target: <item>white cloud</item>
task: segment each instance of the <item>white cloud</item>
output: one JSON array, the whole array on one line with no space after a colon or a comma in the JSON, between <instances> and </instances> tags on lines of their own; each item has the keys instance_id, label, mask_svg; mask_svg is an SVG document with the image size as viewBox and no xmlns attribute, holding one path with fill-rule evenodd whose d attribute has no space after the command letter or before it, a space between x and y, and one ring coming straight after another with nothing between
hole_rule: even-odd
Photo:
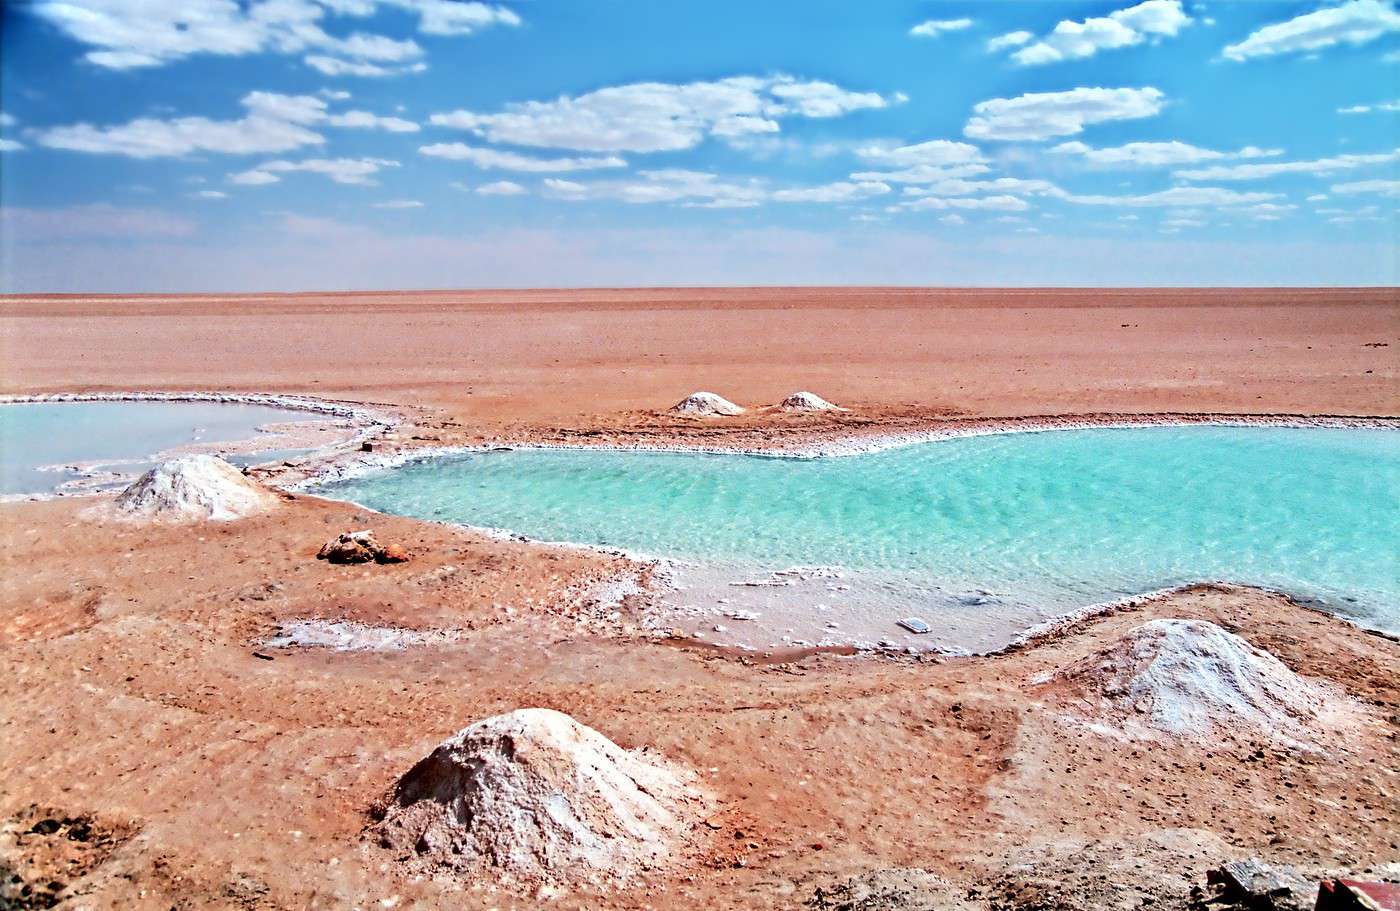
<instances>
[{"instance_id":1,"label":"white cloud","mask_svg":"<svg viewBox=\"0 0 1400 911\"><path fill-rule=\"evenodd\" d=\"M326 122L333 126L384 130L390 132L417 132L421 129L418 124L401 118L376 115L368 111L353 110L340 114L331 115Z\"/></svg>"},{"instance_id":2,"label":"white cloud","mask_svg":"<svg viewBox=\"0 0 1400 911\"><path fill-rule=\"evenodd\" d=\"M228 179L233 183L243 185L264 185L281 181L279 174L293 172L305 172L321 174L340 184L371 185L376 182L370 178L383 168L399 166L397 161L373 158L352 159L342 158L338 159L311 159L298 162L278 160L263 163L247 171L231 174Z\"/></svg>"},{"instance_id":3,"label":"white cloud","mask_svg":"<svg viewBox=\"0 0 1400 911\"><path fill-rule=\"evenodd\" d=\"M381 202L373 204L373 208L382 209L395 210L414 209L423 207L425 204L418 200L406 199L400 199Z\"/></svg>"},{"instance_id":4,"label":"white cloud","mask_svg":"<svg viewBox=\"0 0 1400 911\"><path fill-rule=\"evenodd\" d=\"M1347 154L1315 160L1257 164L1223 165L1175 172L1176 177L1188 180L1253 180L1294 173L1321 175L1400 160L1400 147L1390 152L1374 154Z\"/></svg>"},{"instance_id":5,"label":"white cloud","mask_svg":"<svg viewBox=\"0 0 1400 911\"><path fill-rule=\"evenodd\" d=\"M334 90L326 88L321 88L317 94L330 100L337 101L342 101L350 99L352 95L349 91L341 90Z\"/></svg>"},{"instance_id":6,"label":"white cloud","mask_svg":"<svg viewBox=\"0 0 1400 911\"><path fill-rule=\"evenodd\" d=\"M1062 192L1056 185L1046 180L1003 177L983 180L949 179L921 186L905 187L904 194L910 196L935 196L950 197L983 194L1008 194L1033 195L1058 194Z\"/></svg>"},{"instance_id":7,"label":"white cloud","mask_svg":"<svg viewBox=\"0 0 1400 911\"><path fill-rule=\"evenodd\" d=\"M365 16L375 12L377 0L255 0L245 3L226 0L40 0L31 7L32 13L51 23L72 38L95 49L84 55L87 61L101 67L116 69L155 67L198 54L238 56L260 53L292 54L317 51L305 59L308 64L330 75L384 75L412 68L382 66L418 58L423 53L417 42L361 32L336 37L322 27L327 14ZM418 13L420 33L435 35L465 35L492 25L519 26L519 16L504 7L452 0L379 0L384 5L399 7Z\"/></svg>"},{"instance_id":8,"label":"white cloud","mask_svg":"<svg viewBox=\"0 0 1400 911\"><path fill-rule=\"evenodd\" d=\"M1035 36L1031 31L1017 30L1000 35L988 40L986 44L986 51L993 53L1011 47L1021 46L1032 40Z\"/></svg>"},{"instance_id":9,"label":"white cloud","mask_svg":"<svg viewBox=\"0 0 1400 911\"><path fill-rule=\"evenodd\" d=\"M864 199L889 193L891 188L888 184L880 182L835 182L829 184L804 188L777 190L772 195L772 199L781 202L815 202L822 203L843 202Z\"/></svg>"},{"instance_id":10,"label":"white cloud","mask_svg":"<svg viewBox=\"0 0 1400 911\"><path fill-rule=\"evenodd\" d=\"M1146 142L1132 142L1117 147L1093 148L1081 142L1073 141L1060 144L1050 149L1052 153L1077 156L1095 165L1164 166L1170 166L1222 159L1248 159L1281 155L1281 149L1263 149L1249 145L1235 152L1211 150L1176 141Z\"/></svg>"},{"instance_id":11,"label":"white cloud","mask_svg":"<svg viewBox=\"0 0 1400 911\"><path fill-rule=\"evenodd\" d=\"M48 147L99 154L119 154L137 158L172 157L201 152L228 154L261 154L283 152L326 142L323 136L311 129L317 125L380 129L395 132L417 132L419 125L396 117L382 117L362 110L331 114L324 99L310 95L287 95L257 91L245 95L240 102L247 110L245 117L221 122L204 117L186 117L170 119L140 118L121 125L103 127L82 123L36 131L37 142Z\"/></svg>"},{"instance_id":12,"label":"white cloud","mask_svg":"<svg viewBox=\"0 0 1400 911\"><path fill-rule=\"evenodd\" d=\"M900 203L889 208L915 211L932 209L937 210L953 209L1003 211L1025 211L1031 208L1030 204L1018 197L1007 195L997 195L985 197L957 197L949 198L934 196L922 197Z\"/></svg>"},{"instance_id":13,"label":"white cloud","mask_svg":"<svg viewBox=\"0 0 1400 911\"><path fill-rule=\"evenodd\" d=\"M438 143L420 147L419 152L426 156L465 161L484 169L498 169L526 172L563 172L626 167L626 160L616 156L594 157L573 157L542 159L501 150L469 146L462 143Z\"/></svg>"},{"instance_id":14,"label":"white cloud","mask_svg":"<svg viewBox=\"0 0 1400 911\"><path fill-rule=\"evenodd\" d=\"M325 102L312 96L289 96L263 92L251 92L240 101L249 113L237 120L217 121L202 117L186 117L167 120L140 118L124 124L105 128L83 123L36 131L38 144L48 147L92 153L120 154L138 158L181 156L196 152L209 152L225 154L250 154L280 152L323 143L325 138L307 127L325 118Z\"/></svg>"},{"instance_id":15,"label":"white cloud","mask_svg":"<svg viewBox=\"0 0 1400 911\"><path fill-rule=\"evenodd\" d=\"M786 116L835 117L858 109L886 107L892 101L874 93L851 92L829 83L781 77L733 77L715 81L677 84L649 82L607 87L584 95L508 105L504 112L485 114L462 110L432 115L432 124L471 131L493 142L535 147L575 149L599 152L655 152L693 148L710 135L721 139L780 132L778 119Z\"/></svg>"},{"instance_id":16,"label":"white cloud","mask_svg":"<svg viewBox=\"0 0 1400 911\"><path fill-rule=\"evenodd\" d=\"M25 146L18 141L6 139L0 139L0 152L14 152L24 150Z\"/></svg>"},{"instance_id":17,"label":"white cloud","mask_svg":"<svg viewBox=\"0 0 1400 911\"><path fill-rule=\"evenodd\" d=\"M1243 193L1223 188L1201 187L1176 187L1171 189L1148 194L1127 196L1062 194L1057 197L1068 202L1084 205L1098 205L1131 207L1240 206L1267 202L1279 198L1279 194L1269 193Z\"/></svg>"},{"instance_id":18,"label":"white cloud","mask_svg":"<svg viewBox=\"0 0 1400 911\"><path fill-rule=\"evenodd\" d=\"M1359 181L1337 184L1331 187L1332 192L1345 195L1356 194L1366 194L1391 197L1400 197L1400 180L1388 179L1378 179L1374 180Z\"/></svg>"},{"instance_id":19,"label":"white cloud","mask_svg":"<svg viewBox=\"0 0 1400 911\"><path fill-rule=\"evenodd\" d=\"M973 25L973 20L969 18L959 18L946 20L928 20L911 28L909 34L918 37L935 37L943 33L967 29Z\"/></svg>"},{"instance_id":20,"label":"white cloud","mask_svg":"<svg viewBox=\"0 0 1400 911\"><path fill-rule=\"evenodd\" d=\"M0 112L0 127L11 127L17 124L16 118L5 112Z\"/></svg>"},{"instance_id":21,"label":"white cloud","mask_svg":"<svg viewBox=\"0 0 1400 911\"><path fill-rule=\"evenodd\" d=\"M481 185L473 191L479 195L494 196L510 196L521 195L527 192L523 185L507 180L503 180Z\"/></svg>"},{"instance_id":22,"label":"white cloud","mask_svg":"<svg viewBox=\"0 0 1400 911\"><path fill-rule=\"evenodd\" d=\"M851 175L851 179L859 181L883 181L911 184L927 183L976 175L990 170L979 147L966 143L944 140L932 140L921 143L899 146L875 144L857 148L856 153L859 157L876 164L897 168L899 170L858 172Z\"/></svg>"},{"instance_id":23,"label":"white cloud","mask_svg":"<svg viewBox=\"0 0 1400 911\"><path fill-rule=\"evenodd\" d=\"M1400 16L1389 3L1382 0L1350 0L1339 5L1325 7L1280 23L1264 26L1240 42L1226 47L1222 55L1235 62L1287 53L1319 51L1343 43L1356 46L1369 42L1389 32L1400 31Z\"/></svg>"},{"instance_id":24,"label":"white cloud","mask_svg":"<svg viewBox=\"0 0 1400 911\"><path fill-rule=\"evenodd\" d=\"M1149 37L1172 37L1193 21L1183 10L1180 0L1146 0L1137 5L1114 12L1105 17L1092 17L1081 22L1067 19L1060 21L1050 33L1040 40L1023 47L1012 55L1012 59L1024 66L1040 65L1090 57L1102 50L1133 46L1141 43Z\"/></svg>"},{"instance_id":25,"label":"white cloud","mask_svg":"<svg viewBox=\"0 0 1400 911\"><path fill-rule=\"evenodd\" d=\"M951 225L962 225L966 223L966 219L962 216L956 213L949 213L939 218L940 222Z\"/></svg>"},{"instance_id":26,"label":"white cloud","mask_svg":"<svg viewBox=\"0 0 1400 911\"><path fill-rule=\"evenodd\" d=\"M548 196L571 201L596 200L616 200L636 204L646 203L677 202L700 207L725 208L749 207L759 205L768 195L756 180L737 183L721 181L716 174L679 169L640 171L638 180L593 182L586 184L554 178L544 178L543 185Z\"/></svg>"},{"instance_id":27,"label":"white cloud","mask_svg":"<svg viewBox=\"0 0 1400 911\"><path fill-rule=\"evenodd\" d=\"M1362 114L1374 112L1400 112L1400 99L1372 104L1359 104L1347 107L1338 108L1337 112L1343 114Z\"/></svg>"},{"instance_id":28,"label":"white cloud","mask_svg":"<svg viewBox=\"0 0 1400 911\"><path fill-rule=\"evenodd\" d=\"M190 195L196 198L216 200L228 198L228 193L221 191L208 189L196 191Z\"/></svg>"},{"instance_id":29,"label":"white cloud","mask_svg":"<svg viewBox=\"0 0 1400 911\"><path fill-rule=\"evenodd\" d=\"M1094 88L1082 87L1062 92L1030 93L1013 98L998 98L978 103L963 132L966 136L976 139L1012 140L1035 140L1080 133L1085 126L1110 121L1137 119L1153 116L1161 110L1165 96L1157 88Z\"/></svg>"},{"instance_id":30,"label":"white cloud","mask_svg":"<svg viewBox=\"0 0 1400 911\"><path fill-rule=\"evenodd\" d=\"M402 66L387 66L361 61L350 61L323 55L309 55L304 58L305 63L325 75L334 76L385 77L410 73L420 73L426 71L427 65L421 62Z\"/></svg>"},{"instance_id":31,"label":"white cloud","mask_svg":"<svg viewBox=\"0 0 1400 911\"><path fill-rule=\"evenodd\" d=\"M1306 201L1311 202L1319 202L1329 200L1329 195L1320 193L1318 194L1313 194L1306 197Z\"/></svg>"}]
</instances>

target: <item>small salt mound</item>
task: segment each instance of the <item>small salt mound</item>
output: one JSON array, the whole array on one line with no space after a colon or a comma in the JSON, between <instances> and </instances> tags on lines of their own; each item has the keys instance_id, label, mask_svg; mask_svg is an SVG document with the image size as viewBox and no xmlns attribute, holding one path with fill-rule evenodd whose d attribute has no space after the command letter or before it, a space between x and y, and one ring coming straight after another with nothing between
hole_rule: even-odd
<instances>
[{"instance_id":1,"label":"small salt mound","mask_svg":"<svg viewBox=\"0 0 1400 911\"><path fill-rule=\"evenodd\" d=\"M789 411L825 411L844 410L811 392L807 391L798 391L787 396L780 404L781 409Z\"/></svg>"},{"instance_id":2,"label":"small salt mound","mask_svg":"<svg viewBox=\"0 0 1400 911\"><path fill-rule=\"evenodd\" d=\"M163 518L187 520L206 519L222 521L234 520L268 511L279 503L276 495L242 474L238 468L215 456L202 454L181 457L161 463L148 471L118 495L115 504L118 513L134 517Z\"/></svg>"},{"instance_id":3,"label":"small salt mound","mask_svg":"<svg viewBox=\"0 0 1400 911\"><path fill-rule=\"evenodd\" d=\"M639 751L626 751L601 734L554 710L522 709L476 722L440 745L397 783L377 830L384 845L404 852L413 866L478 874L492 871L513 884L587 881L600 886L623 882L640 871L660 865L674 854L704 802L700 793L690 784L691 776Z\"/></svg>"},{"instance_id":4,"label":"small salt mound","mask_svg":"<svg viewBox=\"0 0 1400 911\"><path fill-rule=\"evenodd\" d=\"M671 408L672 413L714 416L731 416L741 414L746 410L738 405L714 393L705 391L697 391L686 397Z\"/></svg>"},{"instance_id":5,"label":"small salt mound","mask_svg":"<svg viewBox=\"0 0 1400 911\"><path fill-rule=\"evenodd\" d=\"M1097 702L1098 720L1107 720L1129 736L1151 736L1158 731L1188 739L1205 739L1233 732L1269 736L1276 740L1306 743L1315 739L1323 725L1322 717L1335 699L1326 687L1298 676L1274 656L1210 622L1178 619L1157 619L1135 628L1118 642L1038 682L1066 682L1079 691L1082 699Z\"/></svg>"}]
</instances>

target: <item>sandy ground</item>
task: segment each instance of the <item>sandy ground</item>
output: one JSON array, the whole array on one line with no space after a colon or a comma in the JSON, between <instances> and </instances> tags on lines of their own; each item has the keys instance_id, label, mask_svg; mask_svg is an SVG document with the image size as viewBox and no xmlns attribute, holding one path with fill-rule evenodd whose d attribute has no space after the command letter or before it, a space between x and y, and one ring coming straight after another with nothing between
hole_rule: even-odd
<instances>
[{"instance_id":1,"label":"sandy ground","mask_svg":"<svg viewBox=\"0 0 1400 911\"><path fill-rule=\"evenodd\" d=\"M638 411L660 411L696 389L710 389L743 405L773 404L799 388L863 410L853 420L905 415L1003 416L1108 412L1179 412L1394 414L1400 394L1400 293L1396 289L1254 290L958 290L777 288L397 293L201 299L0 298L0 336L5 347L0 392L166 389L295 392L429 407L448 420L484 427L631 427Z\"/></svg>"},{"instance_id":2,"label":"sandy ground","mask_svg":"<svg viewBox=\"0 0 1400 911\"><path fill-rule=\"evenodd\" d=\"M1196 589L1087 621L1051 639L1004 656L939 662L820 654L767 663L637 634L632 600L613 607L599 584L635 569L619 557L494 539L299 495L272 515L224 525L173 527L93 522L81 500L0 505L0 831L1 897L23 886L76 908L508 908L839 907L842 882L873 871L902 898L861 908L954 907L913 887L924 867L977 909L1187 908L1190 889L1220 859L1257 855L1319 873L1396 874L1400 753L1400 646L1272 595L1229 586ZM309 295L205 299L0 299L0 392L204 389L296 393L404 407L411 416L389 448L496 438L756 444L926 428L953 419L1128 413L1396 415L1400 398L1400 299L1394 289L1293 291L915 291L899 289L708 290ZM647 745L700 770L722 801L689 868L622 893L551 898L494 892L480 884L408 879L363 832L374 800L441 739L485 715L529 705L559 708L628 747ZM1249 742L1125 745L1068 724L1029 679L1094 651L1140 622L1162 616L1211 618L1272 652L1297 672L1335 682L1364 707L1366 723L1317 754ZM665 416L665 406L700 387L758 406L805 387L854 410L820 417L755 413L723 423ZM365 642L423 633L412 647L383 651L269 648L265 640L300 620L348 621ZM402 566L335 567L313 557L335 533L366 526L418 555Z\"/></svg>"},{"instance_id":3,"label":"sandy ground","mask_svg":"<svg viewBox=\"0 0 1400 911\"><path fill-rule=\"evenodd\" d=\"M617 558L486 539L444 527L363 515L350 506L302 497L266 517L197 528L92 523L79 500L9 505L0 548L5 594L0 762L6 829L0 855L27 880L62 883L73 907L368 908L388 900L419 907L532 907L532 897L492 894L456 882L410 881L394 873L393 858L362 836L371 802L438 741L473 720L522 705L560 708L629 747L648 745L701 771L722 801L692 869L623 893L551 899L550 907L793 907L851 875L888 867L923 867L982 895L1042 894L1070 874L1006 873L1015 861L1056 855L1083 840L1105 842L1109 858L1079 875L1122 878L1129 896L1154 895L1159 907L1179 907L1212 861L1255 854L1317 870L1373 871L1395 858L1400 646L1270 595L1234 588L1204 588L1088 622L1051 641L1003 657L930 662L822 655L766 666L635 637L586 598L587 583L617 571ZM1126 744L1067 725L1028 683L1155 616L1201 617L1224 623L1304 674L1338 682L1365 707L1368 723L1321 754L1304 755L1243 739L1210 745ZM460 640L387 652L268 649L260 643L283 622L308 617L349 618L371 626L467 631ZM403 566L339 567L314 560L315 549L336 530L367 525L421 555ZM83 820L114 836L102 862L53 855L52 837L23 833L44 818ZM1204 839L1191 853L1161 852L1181 882L1166 888L1142 883L1141 837ZM1082 890L1060 907L1115 907Z\"/></svg>"}]
</instances>

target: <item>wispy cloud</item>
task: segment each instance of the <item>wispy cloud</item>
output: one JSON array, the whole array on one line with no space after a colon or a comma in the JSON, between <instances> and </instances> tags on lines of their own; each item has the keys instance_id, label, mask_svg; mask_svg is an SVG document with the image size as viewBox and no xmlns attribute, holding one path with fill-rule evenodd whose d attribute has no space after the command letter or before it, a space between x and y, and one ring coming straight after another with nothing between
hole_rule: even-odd
<instances>
[{"instance_id":1,"label":"wispy cloud","mask_svg":"<svg viewBox=\"0 0 1400 911\"><path fill-rule=\"evenodd\" d=\"M1282 22L1265 26L1252 33L1240 42L1226 47L1222 53L1226 59L1241 61L1290 53L1319 51L1341 44L1356 46L1370 42L1390 32L1400 31L1400 16L1389 2L1382 0L1350 0L1339 5L1327 6Z\"/></svg>"},{"instance_id":2,"label":"wispy cloud","mask_svg":"<svg viewBox=\"0 0 1400 911\"><path fill-rule=\"evenodd\" d=\"M1062 92L1028 93L1012 98L996 98L976 104L973 109L974 115L965 126L963 134L972 139L1007 140L1036 140L1079 133L1088 125L1111 121L1139 119L1155 115L1163 108L1165 95L1156 88L1122 88L1082 87Z\"/></svg>"}]
</instances>

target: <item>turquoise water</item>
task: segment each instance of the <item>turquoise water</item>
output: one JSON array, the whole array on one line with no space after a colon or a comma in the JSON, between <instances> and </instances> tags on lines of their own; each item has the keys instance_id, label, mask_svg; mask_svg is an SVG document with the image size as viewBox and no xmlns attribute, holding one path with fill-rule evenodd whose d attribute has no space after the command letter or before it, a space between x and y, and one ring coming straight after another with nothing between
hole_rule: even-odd
<instances>
[{"instance_id":1,"label":"turquoise water","mask_svg":"<svg viewBox=\"0 0 1400 911\"><path fill-rule=\"evenodd\" d=\"M148 469L157 453L190 444L247 440L256 436L258 426L279 422L318 420L320 416L300 411L257 405L197 402L153 402L127 401L12 404L0 405L0 495L47 493L63 482L83 477L85 472L56 467L78 465L117 468L127 475ZM266 461L271 453L226 456L237 464ZM277 453L284 458L299 451Z\"/></svg>"},{"instance_id":2,"label":"turquoise water","mask_svg":"<svg viewBox=\"0 0 1400 911\"><path fill-rule=\"evenodd\" d=\"M943 598L983 595L990 601L1060 610L1191 581L1230 580L1274 587L1321 600L1327 608L1377 627L1400 630L1400 432L1376 429L1301 429L1192 426L1052 431L950 439L858 456L805 460L738 455L522 450L475 453L415 463L325 488L326 493L390 513L507 529L537 538L615 546L654 555L763 571L804 564L840 567L858 580L899 580L896 597L930 610Z\"/></svg>"}]
</instances>

